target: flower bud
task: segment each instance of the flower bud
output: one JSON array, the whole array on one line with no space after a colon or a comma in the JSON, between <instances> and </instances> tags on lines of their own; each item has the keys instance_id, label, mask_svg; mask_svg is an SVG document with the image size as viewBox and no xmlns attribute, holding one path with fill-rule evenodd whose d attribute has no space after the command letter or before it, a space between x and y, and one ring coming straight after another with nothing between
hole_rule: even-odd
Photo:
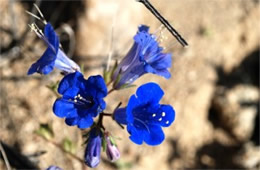
<instances>
[{"instance_id":1,"label":"flower bud","mask_svg":"<svg viewBox=\"0 0 260 170\"><path fill-rule=\"evenodd\" d=\"M45 170L63 170L63 169L57 166L52 165L50 166Z\"/></svg>"},{"instance_id":2,"label":"flower bud","mask_svg":"<svg viewBox=\"0 0 260 170\"><path fill-rule=\"evenodd\" d=\"M101 134L99 130L100 129L95 128L90 131L90 133L88 143L85 152L85 161L86 165L87 165L92 168L96 167L100 162L101 146Z\"/></svg>"},{"instance_id":3,"label":"flower bud","mask_svg":"<svg viewBox=\"0 0 260 170\"><path fill-rule=\"evenodd\" d=\"M106 150L107 158L112 162L114 162L120 158L120 153L116 145L111 141L111 137L108 135L107 134L105 138L106 138L107 147L106 147L107 149Z\"/></svg>"}]
</instances>

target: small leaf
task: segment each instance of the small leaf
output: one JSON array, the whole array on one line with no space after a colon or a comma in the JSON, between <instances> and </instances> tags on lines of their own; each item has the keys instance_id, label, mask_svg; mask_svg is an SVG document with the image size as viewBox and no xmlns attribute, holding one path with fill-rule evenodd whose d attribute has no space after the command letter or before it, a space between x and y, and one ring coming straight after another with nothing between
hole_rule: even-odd
<instances>
[{"instance_id":1,"label":"small leaf","mask_svg":"<svg viewBox=\"0 0 260 170\"><path fill-rule=\"evenodd\" d=\"M111 68L113 69L109 69L107 72L105 68L103 72L103 77L104 79L106 84L110 84L113 78L113 75L118 65L118 62L116 61L113 67Z\"/></svg>"},{"instance_id":2,"label":"small leaf","mask_svg":"<svg viewBox=\"0 0 260 170\"><path fill-rule=\"evenodd\" d=\"M133 167L133 162L127 162L120 160L116 162L115 163L116 167L120 170L132 169Z\"/></svg>"},{"instance_id":3,"label":"small leaf","mask_svg":"<svg viewBox=\"0 0 260 170\"><path fill-rule=\"evenodd\" d=\"M120 88L120 90L123 89L134 87L137 85L131 84L122 84L124 85L120 86L119 90Z\"/></svg>"},{"instance_id":4,"label":"small leaf","mask_svg":"<svg viewBox=\"0 0 260 170\"><path fill-rule=\"evenodd\" d=\"M68 152L75 154L76 152L76 146L70 139L66 138L65 138L62 143L62 145L65 151L66 150Z\"/></svg>"},{"instance_id":5,"label":"small leaf","mask_svg":"<svg viewBox=\"0 0 260 170\"><path fill-rule=\"evenodd\" d=\"M80 66L81 73L84 75L85 69L85 65L82 63Z\"/></svg>"},{"instance_id":6,"label":"small leaf","mask_svg":"<svg viewBox=\"0 0 260 170\"><path fill-rule=\"evenodd\" d=\"M118 62L117 59L111 71L110 77L112 80L112 77L114 73L118 66Z\"/></svg>"},{"instance_id":7,"label":"small leaf","mask_svg":"<svg viewBox=\"0 0 260 170\"><path fill-rule=\"evenodd\" d=\"M60 81L56 81L58 82L52 83L50 84L46 86L46 87L52 91L57 97L61 97L60 96L58 92L58 88Z\"/></svg>"},{"instance_id":8,"label":"small leaf","mask_svg":"<svg viewBox=\"0 0 260 170\"><path fill-rule=\"evenodd\" d=\"M52 139L54 137L54 133L51 126L48 124L40 124L39 130L38 128L35 132L37 135L38 133L38 135L43 137L48 140Z\"/></svg>"},{"instance_id":9,"label":"small leaf","mask_svg":"<svg viewBox=\"0 0 260 170\"><path fill-rule=\"evenodd\" d=\"M119 82L121 78L121 77L120 73L119 73L116 78L114 82L113 87L116 87Z\"/></svg>"},{"instance_id":10,"label":"small leaf","mask_svg":"<svg viewBox=\"0 0 260 170\"><path fill-rule=\"evenodd\" d=\"M112 145L118 146L117 145L113 137L111 136L109 136L109 140L111 141Z\"/></svg>"},{"instance_id":11,"label":"small leaf","mask_svg":"<svg viewBox=\"0 0 260 170\"><path fill-rule=\"evenodd\" d=\"M107 143L105 137L102 137L102 144L103 152L105 152L107 148Z\"/></svg>"},{"instance_id":12,"label":"small leaf","mask_svg":"<svg viewBox=\"0 0 260 170\"><path fill-rule=\"evenodd\" d=\"M111 80L111 71L108 71L104 70L103 73L103 77L104 79L106 84L108 84Z\"/></svg>"}]
</instances>

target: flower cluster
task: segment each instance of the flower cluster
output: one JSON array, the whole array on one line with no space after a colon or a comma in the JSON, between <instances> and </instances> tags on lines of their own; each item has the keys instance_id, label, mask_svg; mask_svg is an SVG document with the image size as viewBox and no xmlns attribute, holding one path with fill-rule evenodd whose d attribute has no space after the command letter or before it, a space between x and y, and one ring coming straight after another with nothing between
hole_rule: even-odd
<instances>
[{"instance_id":1,"label":"flower cluster","mask_svg":"<svg viewBox=\"0 0 260 170\"><path fill-rule=\"evenodd\" d=\"M128 104L124 107L118 107L114 109L114 112L110 113L105 112L106 106L105 97L113 91L122 89L131 86L135 80L147 73L155 74L163 77L169 79L171 75L168 69L171 67L171 53L163 53L163 48L159 46L156 35L149 33L149 27L144 25L139 26L137 34L134 37L134 43L130 50L119 64L115 64L114 67L104 73L103 77L100 75L91 76L86 80L78 65L63 52L58 37L50 23L46 23L44 29L44 33L34 24L30 25L37 35L41 39L46 43L47 49L39 59L28 69L28 75L35 73L47 75L55 68L59 69L64 75L58 86L57 91L60 96L55 102L53 106L53 112L57 117L65 119L65 123L69 126L76 126L80 129L89 129L88 133L83 135L86 137L86 146L84 158L85 164L90 167L96 167L100 162L102 147L106 154L109 161L114 162L120 158L120 153L114 137L106 129L103 124L103 116L109 116L121 126L126 125L130 140L136 144L140 145L144 142L149 145L155 146L161 144L165 138L162 127L169 127L175 119L175 112L172 106L160 103L164 93L158 84L152 82L141 85L133 95L129 99ZM57 167L51 166L47 169L60 169ZM95 120L96 116L99 119Z\"/></svg>"}]
</instances>

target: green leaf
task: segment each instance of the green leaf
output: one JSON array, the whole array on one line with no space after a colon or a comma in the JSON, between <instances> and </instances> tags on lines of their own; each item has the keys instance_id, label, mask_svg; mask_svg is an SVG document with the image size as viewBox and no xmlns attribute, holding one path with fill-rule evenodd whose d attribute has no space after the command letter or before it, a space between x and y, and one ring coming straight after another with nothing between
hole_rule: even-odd
<instances>
[{"instance_id":1,"label":"green leaf","mask_svg":"<svg viewBox=\"0 0 260 170\"><path fill-rule=\"evenodd\" d=\"M69 152L73 154L77 153L76 152L76 146L70 139L66 138L62 141L62 145L65 151Z\"/></svg>"},{"instance_id":2,"label":"green leaf","mask_svg":"<svg viewBox=\"0 0 260 170\"><path fill-rule=\"evenodd\" d=\"M58 92L58 88L60 81L56 81L56 82L50 84L46 86L46 87L52 91L57 97L61 97L60 96Z\"/></svg>"},{"instance_id":3,"label":"green leaf","mask_svg":"<svg viewBox=\"0 0 260 170\"><path fill-rule=\"evenodd\" d=\"M114 73L118 66L118 62L117 59L111 71L110 79L111 77L111 80Z\"/></svg>"},{"instance_id":4,"label":"green leaf","mask_svg":"<svg viewBox=\"0 0 260 170\"><path fill-rule=\"evenodd\" d=\"M121 78L121 76L122 75L118 74L115 81L114 82L113 87L117 87L116 86L119 82Z\"/></svg>"},{"instance_id":5,"label":"green leaf","mask_svg":"<svg viewBox=\"0 0 260 170\"><path fill-rule=\"evenodd\" d=\"M103 152L105 152L107 148L107 143L105 137L102 137L102 144Z\"/></svg>"},{"instance_id":6,"label":"green leaf","mask_svg":"<svg viewBox=\"0 0 260 170\"><path fill-rule=\"evenodd\" d=\"M122 160L119 160L115 162L116 167L120 170L132 169L133 167L133 162L126 162Z\"/></svg>"},{"instance_id":7,"label":"green leaf","mask_svg":"<svg viewBox=\"0 0 260 170\"><path fill-rule=\"evenodd\" d=\"M40 124L39 130L38 128L35 132L37 135L38 133L38 135L43 137L48 140L52 139L54 137L54 133L51 126L48 124Z\"/></svg>"},{"instance_id":8,"label":"green leaf","mask_svg":"<svg viewBox=\"0 0 260 170\"><path fill-rule=\"evenodd\" d=\"M80 66L81 73L84 75L85 69L85 65L82 63Z\"/></svg>"},{"instance_id":9,"label":"green leaf","mask_svg":"<svg viewBox=\"0 0 260 170\"><path fill-rule=\"evenodd\" d=\"M104 69L103 73L103 77L105 81L106 85L107 84L111 81L111 71L107 71Z\"/></svg>"},{"instance_id":10,"label":"green leaf","mask_svg":"<svg viewBox=\"0 0 260 170\"><path fill-rule=\"evenodd\" d=\"M122 84L124 85L120 86L119 90L120 88L120 90L123 89L134 87L137 85L131 84Z\"/></svg>"},{"instance_id":11,"label":"green leaf","mask_svg":"<svg viewBox=\"0 0 260 170\"><path fill-rule=\"evenodd\" d=\"M105 81L106 84L108 84L112 81L113 75L118 65L117 61L116 61L113 67L111 68L113 69L109 69L107 72L105 68L103 72L103 77Z\"/></svg>"},{"instance_id":12,"label":"green leaf","mask_svg":"<svg viewBox=\"0 0 260 170\"><path fill-rule=\"evenodd\" d=\"M112 145L118 146L117 145L113 137L111 136L109 136L109 140L111 141Z\"/></svg>"}]
</instances>

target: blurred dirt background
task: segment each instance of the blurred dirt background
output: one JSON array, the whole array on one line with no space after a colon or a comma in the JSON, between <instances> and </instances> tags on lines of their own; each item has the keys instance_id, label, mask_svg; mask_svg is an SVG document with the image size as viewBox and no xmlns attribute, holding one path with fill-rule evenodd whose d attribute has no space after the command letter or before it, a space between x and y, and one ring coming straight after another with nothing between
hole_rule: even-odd
<instances>
[{"instance_id":1,"label":"blurred dirt background","mask_svg":"<svg viewBox=\"0 0 260 170\"><path fill-rule=\"evenodd\" d=\"M152 75L146 75L134 83L140 85L149 81L159 82L165 93L162 103L172 104L176 111L176 119L170 128L165 128L166 139L160 146L154 147L145 145L138 146L130 142L127 132L120 129L118 125L108 118L105 118L105 127L115 136L121 139L117 141L121 154L121 159L115 163L109 163L106 159L106 154L102 153L103 160L96 169L145 169L154 170L161 169L165 170L178 169L260 169L259 128L259 47L260 13L259 0L150 0L160 12L179 32L189 43L189 48L183 48L165 29L162 33L164 38L163 45L167 47L166 51L173 53L172 79L168 80ZM33 5L34 1L22 1L0 0L0 35L1 51L0 74L1 78L0 89L1 96L0 103L1 107L0 122L0 139L13 169L43 169L51 165L57 165L64 169L87 169L80 161L65 153L54 144L62 144L65 138L70 139L75 147L75 153L79 158L83 158L84 148L81 131L74 127L66 126L63 119L57 118L52 112L52 105L56 97L46 86L62 78L58 71L54 72L47 76L35 75L28 77L26 73L31 64L42 54L46 47L29 29L28 24L37 21L25 13L25 10L35 12ZM133 36L136 32L138 25L145 24L151 26L151 32L157 31L161 24L143 5L133 0L107 0L45 1L36 1L47 21L51 23L60 36L61 42L66 53L80 64L85 64L85 77L95 74L101 74L106 63L108 55L111 51L114 60L124 56L131 46ZM107 99L107 111L112 111L119 101L126 105L129 96L135 92L136 88L112 93ZM51 142L46 141L35 133L41 124L49 123L55 135ZM6 169L4 161L0 158L0 169Z\"/></svg>"}]
</instances>

